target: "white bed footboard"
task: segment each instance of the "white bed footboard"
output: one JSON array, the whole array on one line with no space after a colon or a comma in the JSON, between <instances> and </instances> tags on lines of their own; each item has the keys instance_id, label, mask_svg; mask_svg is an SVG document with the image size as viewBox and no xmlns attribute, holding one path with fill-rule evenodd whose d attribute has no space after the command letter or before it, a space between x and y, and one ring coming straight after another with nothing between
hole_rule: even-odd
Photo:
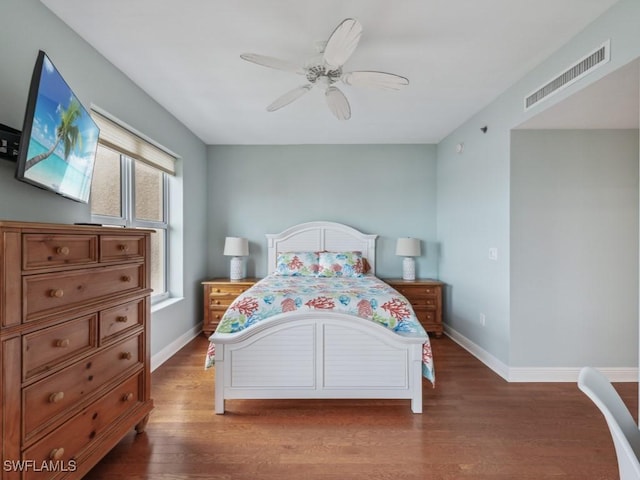
<instances>
[{"instance_id":1,"label":"white bed footboard","mask_svg":"<svg viewBox=\"0 0 640 480\"><path fill-rule=\"evenodd\" d=\"M313 311L295 314L289 313L272 317L240 332L231 334L215 334L210 338L215 344L215 410L218 415L224 413L226 399L342 398L377 399L410 399L413 413L422 413L422 344L427 341L427 337L408 337L399 335L372 321L336 312Z\"/></svg>"}]
</instances>

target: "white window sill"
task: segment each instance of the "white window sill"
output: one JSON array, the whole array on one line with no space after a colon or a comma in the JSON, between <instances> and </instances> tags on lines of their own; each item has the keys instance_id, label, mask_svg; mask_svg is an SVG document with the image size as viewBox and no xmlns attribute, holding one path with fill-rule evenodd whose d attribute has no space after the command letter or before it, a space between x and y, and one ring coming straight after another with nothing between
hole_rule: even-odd
<instances>
[{"instance_id":1,"label":"white window sill","mask_svg":"<svg viewBox=\"0 0 640 480\"><path fill-rule=\"evenodd\" d=\"M157 312L164 309L169 307L175 304L183 301L185 299L182 297L171 297L160 301L151 305L151 313Z\"/></svg>"}]
</instances>

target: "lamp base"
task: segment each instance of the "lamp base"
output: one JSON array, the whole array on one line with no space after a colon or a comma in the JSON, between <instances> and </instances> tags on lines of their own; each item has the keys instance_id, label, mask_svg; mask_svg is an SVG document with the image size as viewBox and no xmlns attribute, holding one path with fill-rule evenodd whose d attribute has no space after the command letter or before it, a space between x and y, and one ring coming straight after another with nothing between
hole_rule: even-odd
<instances>
[{"instance_id":1,"label":"lamp base","mask_svg":"<svg viewBox=\"0 0 640 480\"><path fill-rule=\"evenodd\" d=\"M232 257L230 263L230 280L239 280L243 278L243 263L241 257Z\"/></svg>"},{"instance_id":2,"label":"lamp base","mask_svg":"<svg viewBox=\"0 0 640 480\"><path fill-rule=\"evenodd\" d=\"M405 257L403 261L403 277L402 275L403 280L415 280L415 262L413 258L409 257Z\"/></svg>"}]
</instances>

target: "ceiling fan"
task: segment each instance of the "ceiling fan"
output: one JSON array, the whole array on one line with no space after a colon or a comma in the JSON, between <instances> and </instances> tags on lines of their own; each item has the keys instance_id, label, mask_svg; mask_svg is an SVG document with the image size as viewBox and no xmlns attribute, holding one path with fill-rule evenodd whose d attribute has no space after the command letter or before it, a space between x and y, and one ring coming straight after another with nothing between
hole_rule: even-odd
<instances>
[{"instance_id":1,"label":"ceiling fan","mask_svg":"<svg viewBox=\"0 0 640 480\"><path fill-rule=\"evenodd\" d=\"M327 104L334 116L341 120L348 120L351 116L351 109L347 98L335 84L341 82L347 85L369 87L390 90L397 90L409 84L409 79L395 74L375 71L359 71L343 72L343 66L357 47L363 29L361 24L355 19L347 18L338 25L326 42L318 42L317 46L319 54L309 59L304 65L300 65L272 57L251 53L245 53L240 55L243 60L279 70L290 71L306 77L307 83L296 88L286 93L277 99L267 107L267 111L273 112L289 104L311 90L316 85L324 91Z\"/></svg>"}]
</instances>

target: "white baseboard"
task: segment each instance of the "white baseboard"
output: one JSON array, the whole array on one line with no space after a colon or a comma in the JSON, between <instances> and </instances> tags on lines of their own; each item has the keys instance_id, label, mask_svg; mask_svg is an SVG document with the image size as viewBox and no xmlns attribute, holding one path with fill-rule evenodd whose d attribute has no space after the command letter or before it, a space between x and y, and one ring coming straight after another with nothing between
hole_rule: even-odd
<instances>
[{"instance_id":1,"label":"white baseboard","mask_svg":"<svg viewBox=\"0 0 640 480\"><path fill-rule=\"evenodd\" d=\"M509 381L509 367L491 354L458 332L447 325L444 325L445 334L478 359L488 367L504 379ZM437 373L437 363L436 366L436 375Z\"/></svg>"},{"instance_id":2,"label":"white baseboard","mask_svg":"<svg viewBox=\"0 0 640 480\"><path fill-rule=\"evenodd\" d=\"M577 382L580 367L510 367L502 362L485 350L449 326L445 325L445 333L453 340L508 382ZM612 382L638 382L639 376L639 368L630 367L608 368L594 366L599 370Z\"/></svg>"},{"instance_id":3,"label":"white baseboard","mask_svg":"<svg viewBox=\"0 0 640 480\"><path fill-rule=\"evenodd\" d=\"M170 358L189 342L202 333L202 326L201 324L194 327L179 337L157 353L151 357L151 364L150 368L152 372Z\"/></svg>"}]
</instances>

